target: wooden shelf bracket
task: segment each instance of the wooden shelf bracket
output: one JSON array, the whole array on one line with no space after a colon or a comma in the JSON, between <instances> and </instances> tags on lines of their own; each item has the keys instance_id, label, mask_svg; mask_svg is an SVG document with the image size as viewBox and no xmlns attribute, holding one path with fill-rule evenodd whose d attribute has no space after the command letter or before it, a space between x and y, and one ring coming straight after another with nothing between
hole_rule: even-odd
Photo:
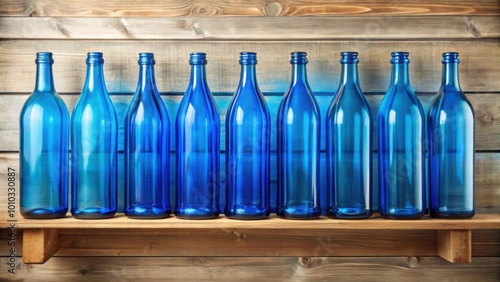
<instances>
[{"instance_id":1,"label":"wooden shelf bracket","mask_svg":"<svg viewBox=\"0 0 500 282\"><path fill-rule=\"evenodd\" d=\"M49 259L56 253L59 248L59 229L45 229L40 228L36 229L25 229L23 232L23 263L40 264L45 263Z\"/></svg>"},{"instance_id":2,"label":"wooden shelf bracket","mask_svg":"<svg viewBox=\"0 0 500 282\"><path fill-rule=\"evenodd\" d=\"M472 240L471 230L438 230L437 239L437 252L439 256L453 263L472 263Z\"/></svg>"}]
</instances>

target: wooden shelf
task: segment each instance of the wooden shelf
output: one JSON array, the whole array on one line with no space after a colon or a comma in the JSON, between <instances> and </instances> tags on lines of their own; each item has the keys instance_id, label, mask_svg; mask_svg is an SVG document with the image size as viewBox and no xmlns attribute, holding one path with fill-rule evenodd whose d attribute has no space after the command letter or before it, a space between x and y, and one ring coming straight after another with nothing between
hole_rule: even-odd
<instances>
[{"instance_id":1,"label":"wooden shelf","mask_svg":"<svg viewBox=\"0 0 500 282\"><path fill-rule=\"evenodd\" d=\"M427 216L418 220L387 220L376 214L372 218L363 220L342 220L323 217L315 220L287 220L274 217L264 220L250 221L232 220L222 216L213 220L183 220L172 216L166 219L154 220L139 220L129 219L121 213L110 219L96 220L82 220L73 218L69 215L62 219L44 220L37 220L21 219L16 221L16 226L23 230L23 259L25 263L44 263L59 250L59 234L67 230L86 231L92 230L97 233L114 235L122 229L125 235L140 231L142 235L155 234L161 234L167 236L173 232L177 234L183 234L180 240L195 240L189 235L198 232L204 232L206 243L211 244L211 239L220 241L213 244L224 244L224 239L217 236L217 231L229 232L240 239L244 239L244 234L249 233L264 236L272 231L275 240L286 240L288 236L297 236L310 237L319 234L333 234L345 232L353 232L364 236L357 238L349 238L351 246L357 242L363 244L371 244L370 236L363 235L389 231L396 234L401 233L399 240L404 241L404 236L410 231L420 232L423 230L436 231L436 239L435 254L453 263L470 263L472 259L472 230L485 229L500 229L500 214L478 214L474 218L465 220L454 220L434 219ZM239 248L251 247L252 244L242 246L237 242L228 242L228 245L237 244ZM267 256L275 256L275 252L266 252ZM282 248L287 245L281 244L275 248ZM234 255L238 256L238 252L235 247ZM304 255L311 254L307 250ZM419 249L417 244L414 249Z\"/></svg>"}]
</instances>

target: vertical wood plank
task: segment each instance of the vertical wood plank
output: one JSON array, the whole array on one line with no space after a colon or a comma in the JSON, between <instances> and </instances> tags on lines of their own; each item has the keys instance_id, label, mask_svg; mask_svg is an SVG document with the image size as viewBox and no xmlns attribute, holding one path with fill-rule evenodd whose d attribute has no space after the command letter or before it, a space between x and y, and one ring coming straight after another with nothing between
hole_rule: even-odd
<instances>
[{"instance_id":1,"label":"vertical wood plank","mask_svg":"<svg viewBox=\"0 0 500 282\"><path fill-rule=\"evenodd\" d=\"M472 241L471 230L438 230L437 247L438 255L443 258L453 263L472 263Z\"/></svg>"},{"instance_id":2,"label":"vertical wood plank","mask_svg":"<svg viewBox=\"0 0 500 282\"><path fill-rule=\"evenodd\" d=\"M59 229L25 229L23 232L23 263L34 263L38 264L45 263L49 259L56 253L59 248Z\"/></svg>"}]
</instances>

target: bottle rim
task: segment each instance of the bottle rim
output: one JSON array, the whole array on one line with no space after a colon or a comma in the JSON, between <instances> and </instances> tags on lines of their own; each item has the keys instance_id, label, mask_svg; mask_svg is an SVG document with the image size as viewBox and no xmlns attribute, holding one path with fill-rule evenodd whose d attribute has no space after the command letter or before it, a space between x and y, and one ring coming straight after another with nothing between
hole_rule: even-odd
<instances>
[{"instance_id":1,"label":"bottle rim","mask_svg":"<svg viewBox=\"0 0 500 282\"><path fill-rule=\"evenodd\" d=\"M53 64L54 62L53 57L53 53L51 52L37 52L36 54L36 58L35 62L36 64L41 63L48 63Z\"/></svg>"},{"instance_id":2,"label":"bottle rim","mask_svg":"<svg viewBox=\"0 0 500 282\"><path fill-rule=\"evenodd\" d=\"M141 52L140 54L139 52L139 56L138 63L139 65L150 64L155 64L154 53L150 52Z\"/></svg>"},{"instance_id":3,"label":"bottle rim","mask_svg":"<svg viewBox=\"0 0 500 282\"><path fill-rule=\"evenodd\" d=\"M240 58L239 63L242 65L248 65L257 64L258 62L257 57L257 53L255 52L240 52Z\"/></svg>"},{"instance_id":4,"label":"bottle rim","mask_svg":"<svg viewBox=\"0 0 500 282\"><path fill-rule=\"evenodd\" d=\"M359 61L358 57L359 53L354 51L348 51L344 52L341 52L341 58L340 63L343 64L359 63Z\"/></svg>"},{"instance_id":5,"label":"bottle rim","mask_svg":"<svg viewBox=\"0 0 500 282\"><path fill-rule=\"evenodd\" d=\"M307 52L301 51L293 51L295 52L291 52L290 64L307 64L308 62L307 56Z\"/></svg>"},{"instance_id":6,"label":"bottle rim","mask_svg":"<svg viewBox=\"0 0 500 282\"><path fill-rule=\"evenodd\" d=\"M104 62L103 53L101 52L88 52L87 55L86 63L89 64L93 65L98 64L103 64Z\"/></svg>"},{"instance_id":7,"label":"bottle rim","mask_svg":"<svg viewBox=\"0 0 500 282\"><path fill-rule=\"evenodd\" d=\"M190 55L189 64L192 65L205 65L207 64L206 53L202 52L191 52Z\"/></svg>"},{"instance_id":8,"label":"bottle rim","mask_svg":"<svg viewBox=\"0 0 500 282\"><path fill-rule=\"evenodd\" d=\"M459 54L458 52L446 52L442 54L443 60L442 58L442 62L443 64L448 63L460 63Z\"/></svg>"},{"instance_id":9,"label":"bottle rim","mask_svg":"<svg viewBox=\"0 0 500 282\"><path fill-rule=\"evenodd\" d=\"M409 52L401 51L391 52L392 59L391 57L391 64L399 64L410 63L409 56Z\"/></svg>"}]
</instances>

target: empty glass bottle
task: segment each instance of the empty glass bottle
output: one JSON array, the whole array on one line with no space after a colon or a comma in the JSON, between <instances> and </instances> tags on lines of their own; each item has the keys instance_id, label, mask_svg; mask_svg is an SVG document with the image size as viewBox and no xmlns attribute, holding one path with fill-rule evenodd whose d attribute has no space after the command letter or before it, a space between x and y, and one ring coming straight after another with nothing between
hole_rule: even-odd
<instances>
[{"instance_id":1,"label":"empty glass bottle","mask_svg":"<svg viewBox=\"0 0 500 282\"><path fill-rule=\"evenodd\" d=\"M191 74L189 85L180 104L176 120L176 199L175 215L180 218L189 219L206 219L219 217L220 209L219 197L220 137L220 121L217 107L206 80L206 66L207 62L205 53L190 53Z\"/></svg>"},{"instance_id":2,"label":"empty glass bottle","mask_svg":"<svg viewBox=\"0 0 500 282\"><path fill-rule=\"evenodd\" d=\"M357 52L342 52L341 65L342 63L340 84L328 111L326 122L327 138L327 162L328 208L327 214L331 217L342 218L366 218L372 215L371 199L372 195L372 132L371 109L360 88L357 65L359 61Z\"/></svg>"},{"instance_id":3,"label":"empty glass bottle","mask_svg":"<svg viewBox=\"0 0 500 282\"><path fill-rule=\"evenodd\" d=\"M133 218L161 218L168 217L171 211L170 207L169 182L169 162L170 158L169 135L170 130L168 113L157 89L154 70L155 61L153 53L140 53L138 62L139 66L139 79L137 89L126 113L124 128L125 150L125 205L124 212L126 216Z\"/></svg>"},{"instance_id":4,"label":"empty glass bottle","mask_svg":"<svg viewBox=\"0 0 500 282\"><path fill-rule=\"evenodd\" d=\"M256 74L257 54L252 52L240 52L241 73L239 85L228 107L226 117L226 148L227 152L226 163L226 202L225 213L227 217L238 219L258 219L267 218L270 213L269 195L270 183L270 142L269 138L270 128L270 114L265 100L257 84Z\"/></svg>"},{"instance_id":5,"label":"empty glass bottle","mask_svg":"<svg viewBox=\"0 0 500 282\"><path fill-rule=\"evenodd\" d=\"M425 212L425 183L424 154L425 122L423 109L409 82L409 60L407 52L392 52L392 69L391 84L381 103L378 113L378 138L379 190L379 211L384 218L403 219L416 219L422 217Z\"/></svg>"},{"instance_id":6,"label":"empty glass bottle","mask_svg":"<svg viewBox=\"0 0 500 282\"><path fill-rule=\"evenodd\" d=\"M429 114L428 124L430 143L430 213L431 217L448 218L469 218L474 216L474 122L474 111L472 106L461 90L459 82L458 69L459 60L458 53L450 52L442 55L443 72L441 86L437 94L432 101Z\"/></svg>"},{"instance_id":7,"label":"empty glass bottle","mask_svg":"<svg viewBox=\"0 0 500 282\"><path fill-rule=\"evenodd\" d=\"M20 116L20 210L23 217L28 218L60 218L66 215L68 208L68 169L69 152L68 148L69 142L69 112L63 101L55 90L52 69L53 60L51 52L39 52L36 59L37 69L35 89L23 105Z\"/></svg>"},{"instance_id":8,"label":"empty glass bottle","mask_svg":"<svg viewBox=\"0 0 500 282\"><path fill-rule=\"evenodd\" d=\"M292 66L292 77L290 86L284 95L278 110L277 129L278 140L277 144L278 150L278 178L277 215L284 218L306 219L319 217L321 213L319 197L319 168L320 114L316 100L313 96L307 81L306 68L307 60L305 52L292 52L290 62Z\"/></svg>"},{"instance_id":9,"label":"empty glass bottle","mask_svg":"<svg viewBox=\"0 0 500 282\"><path fill-rule=\"evenodd\" d=\"M118 125L116 113L105 86L103 67L104 61L102 52L89 52L87 58L87 73L82 92L73 110L71 124L72 188L72 203L71 212L75 218L91 219L106 218L112 217L116 213L117 205L117 139Z\"/></svg>"}]
</instances>

